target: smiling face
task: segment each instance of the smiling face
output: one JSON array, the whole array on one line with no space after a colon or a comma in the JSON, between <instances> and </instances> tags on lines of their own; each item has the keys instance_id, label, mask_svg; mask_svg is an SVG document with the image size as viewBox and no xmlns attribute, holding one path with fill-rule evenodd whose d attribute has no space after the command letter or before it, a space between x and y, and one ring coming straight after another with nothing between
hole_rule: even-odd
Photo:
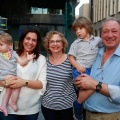
<instances>
[{"instance_id":1,"label":"smiling face","mask_svg":"<svg viewBox=\"0 0 120 120\"><path fill-rule=\"evenodd\" d=\"M27 34L25 37L23 41L24 52L33 53L33 51L35 48L37 44L37 37L36 33L30 32L28 33Z\"/></svg>"},{"instance_id":2,"label":"smiling face","mask_svg":"<svg viewBox=\"0 0 120 120\"><path fill-rule=\"evenodd\" d=\"M116 49L120 42L120 26L118 22L114 21L110 20L112 21L109 21L105 22L102 28L102 34L101 35L103 43L106 47L106 49L114 49L112 50Z\"/></svg>"},{"instance_id":3,"label":"smiling face","mask_svg":"<svg viewBox=\"0 0 120 120\"><path fill-rule=\"evenodd\" d=\"M52 53L52 54L57 53L62 53L63 45L62 39L60 35L58 34L52 34L54 35L50 38L49 43L49 48Z\"/></svg>"}]
</instances>

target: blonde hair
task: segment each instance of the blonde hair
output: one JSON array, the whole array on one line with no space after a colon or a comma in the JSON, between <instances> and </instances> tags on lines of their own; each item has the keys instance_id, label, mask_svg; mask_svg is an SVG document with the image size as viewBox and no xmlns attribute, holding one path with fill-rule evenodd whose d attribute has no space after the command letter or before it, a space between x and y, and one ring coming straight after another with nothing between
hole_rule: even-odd
<instances>
[{"instance_id":1,"label":"blonde hair","mask_svg":"<svg viewBox=\"0 0 120 120\"><path fill-rule=\"evenodd\" d=\"M91 20L88 18L83 16L79 16L81 17L76 18L72 25L72 28L75 32L77 27L84 28L85 28L88 33L91 34L92 34L93 29L93 25Z\"/></svg>"},{"instance_id":2,"label":"blonde hair","mask_svg":"<svg viewBox=\"0 0 120 120\"><path fill-rule=\"evenodd\" d=\"M4 33L0 34L0 40L6 43L12 44L12 36L10 34L3 32Z\"/></svg>"},{"instance_id":3,"label":"blonde hair","mask_svg":"<svg viewBox=\"0 0 120 120\"><path fill-rule=\"evenodd\" d=\"M44 41L44 46L45 50L49 53L47 54L52 54L52 53L49 48L49 41L52 37L53 35L58 34L60 36L63 43L63 47L62 52L65 53L68 43L63 34L57 31L51 31L47 33L45 38Z\"/></svg>"}]
</instances>

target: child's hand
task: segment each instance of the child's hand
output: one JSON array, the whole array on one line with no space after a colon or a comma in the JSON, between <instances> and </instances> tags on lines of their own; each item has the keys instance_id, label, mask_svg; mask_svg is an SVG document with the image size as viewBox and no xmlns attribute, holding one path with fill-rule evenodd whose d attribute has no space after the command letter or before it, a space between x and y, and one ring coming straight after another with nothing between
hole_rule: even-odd
<instances>
[{"instance_id":1,"label":"child's hand","mask_svg":"<svg viewBox=\"0 0 120 120\"><path fill-rule=\"evenodd\" d=\"M27 59L30 60L36 57L36 55L34 53L29 55L27 51Z\"/></svg>"},{"instance_id":2,"label":"child's hand","mask_svg":"<svg viewBox=\"0 0 120 120\"><path fill-rule=\"evenodd\" d=\"M82 73L86 71L86 68L83 66L79 66L76 68L79 73Z\"/></svg>"}]
</instances>

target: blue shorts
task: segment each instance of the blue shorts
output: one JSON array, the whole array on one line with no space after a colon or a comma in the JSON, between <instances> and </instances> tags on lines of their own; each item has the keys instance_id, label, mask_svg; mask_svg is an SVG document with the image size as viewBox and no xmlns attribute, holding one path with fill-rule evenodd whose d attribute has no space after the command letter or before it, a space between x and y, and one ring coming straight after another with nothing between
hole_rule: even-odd
<instances>
[{"instance_id":1,"label":"blue shorts","mask_svg":"<svg viewBox=\"0 0 120 120\"><path fill-rule=\"evenodd\" d=\"M75 69L77 68L72 68L72 75L74 79L78 76L81 74ZM84 73L88 75L90 75L91 69L92 68L86 68L86 71Z\"/></svg>"}]
</instances>

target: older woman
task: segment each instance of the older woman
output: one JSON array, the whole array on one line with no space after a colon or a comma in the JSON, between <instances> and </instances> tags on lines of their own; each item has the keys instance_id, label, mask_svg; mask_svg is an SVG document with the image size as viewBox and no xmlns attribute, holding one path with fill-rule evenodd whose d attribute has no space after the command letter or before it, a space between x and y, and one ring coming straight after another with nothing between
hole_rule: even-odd
<instances>
[{"instance_id":1,"label":"older woman","mask_svg":"<svg viewBox=\"0 0 120 120\"><path fill-rule=\"evenodd\" d=\"M22 59L26 59L27 52L30 54L34 53L37 56L33 59L35 60L30 60L29 63L23 66L22 67L19 63L17 66L17 72L19 77L17 77L15 78L17 79L10 83L8 83L11 89L12 88L21 88L21 89L17 103L18 107L18 111L16 112L14 112L12 108L8 105L7 108L8 112L8 116L6 118L2 112L0 112L0 120L37 120L38 115L40 110L40 99L41 95L45 92L46 88L46 60L44 56L40 54L41 37L39 32L37 29L33 28L27 28L21 35L19 41L18 49L17 52L20 58ZM1 90L0 99L0 105L2 100L5 90L4 88L2 92ZM5 84L3 81L1 85L5 86ZM6 77L5 79L7 79Z\"/></svg>"},{"instance_id":2,"label":"older woman","mask_svg":"<svg viewBox=\"0 0 120 120\"><path fill-rule=\"evenodd\" d=\"M47 62L47 86L45 94L42 97L42 110L45 120L74 120L73 117L73 102L76 98L76 94L74 89L72 75L71 65L69 61L68 56L69 55L65 54L66 48L68 43L67 42L63 35L59 32L55 31L50 31L46 36L44 42L44 46L49 55Z\"/></svg>"}]
</instances>

